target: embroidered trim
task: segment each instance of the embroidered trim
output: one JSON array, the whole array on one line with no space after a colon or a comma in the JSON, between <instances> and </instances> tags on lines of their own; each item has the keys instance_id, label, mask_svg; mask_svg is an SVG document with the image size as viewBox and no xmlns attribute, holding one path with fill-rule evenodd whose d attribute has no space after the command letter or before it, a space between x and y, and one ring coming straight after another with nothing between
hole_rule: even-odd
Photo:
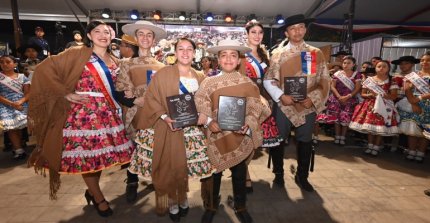
<instances>
[{"instance_id":1,"label":"embroidered trim","mask_svg":"<svg viewBox=\"0 0 430 223\"><path fill-rule=\"evenodd\" d=\"M62 154L62 158L67 158L86 157L95 157L114 152L122 152L126 150L127 150L133 146L132 142L130 140L126 143L118 146L110 146L97 150L82 150L76 151L78 150L68 151L63 151Z\"/></svg>"},{"instance_id":2,"label":"embroidered trim","mask_svg":"<svg viewBox=\"0 0 430 223\"><path fill-rule=\"evenodd\" d=\"M63 129L63 137L75 137L94 136L106 135L108 134L112 135L122 131L123 129L124 131L124 125L122 124L116 127L102 129L94 130L73 130Z\"/></svg>"}]
</instances>

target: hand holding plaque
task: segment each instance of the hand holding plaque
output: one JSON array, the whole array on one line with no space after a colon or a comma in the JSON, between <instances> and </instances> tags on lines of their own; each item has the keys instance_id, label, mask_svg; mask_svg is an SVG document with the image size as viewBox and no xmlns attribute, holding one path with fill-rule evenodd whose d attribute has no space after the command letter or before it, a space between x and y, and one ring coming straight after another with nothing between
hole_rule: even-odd
<instances>
[{"instance_id":1,"label":"hand holding plaque","mask_svg":"<svg viewBox=\"0 0 430 223\"><path fill-rule=\"evenodd\" d=\"M219 96L218 113L218 120L219 127L223 130L232 131L236 131L241 130L245 123L246 107L246 98L242 97L224 96Z\"/></svg>"},{"instance_id":2,"label":"hand holding plaque","mask_svg":"<svg viewBox=\"0 0 430 223\"><path fill-rule=\"evenodd\" d=\"M166 98L168 108L169 116L176 121L172 123L173 128L182 128L188 126L195 125L197 124L198 116L197 110L195 104L193 95L189 93L185 94L172 96Z\"/></svg>"},{"instance_id":3,"label":"hand holding plaque","mask_svg":"<svg viewBox=\"0 0 430 223\"><path fill-rule=\"evenodd\" d=\"M305 76L300 76L296 77L285 77L284 80L284 93L292 97L294 101L301 101L307 98L307 77Z\"/></svg>"}]
</instances>

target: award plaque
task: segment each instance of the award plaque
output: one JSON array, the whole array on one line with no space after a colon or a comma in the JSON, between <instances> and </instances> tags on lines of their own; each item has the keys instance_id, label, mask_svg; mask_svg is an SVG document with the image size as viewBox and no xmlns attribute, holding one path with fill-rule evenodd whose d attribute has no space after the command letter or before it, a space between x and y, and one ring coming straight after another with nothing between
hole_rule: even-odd
<instances>
[{"instance_id":1,"label":"award plaque","mask_svg":"<svg viewBox=\"0 0 430 223\"><path fill-rule=\"evenodd\" d=\"M299 76L297 77L285 77L284 82L284 93L292 97L294 101L301 101L307 98L307 77L305 76Z\"/></svg>"},{"instance_id":2,"label":"award plaque","mask_svg":"<svg viewBox=\"0 0 430 223\"><path fill-rule=\"evenodd\" d=\"M223 96L219 96L218 113L218 122L219 126L222 130L233 131L241 130L244 125L245 121L246 109L246 98L242 97Z\"/></svg>"},{"instance_id":3,"label":"award plaque","mask_svg":"<svg viewBox=\"0 0 430 223\"><path fill-rule=\"evenodd\" d=\"M193 95L189 93L185 94L171 96L166 98L167 102L168 110L170 118L177 122L172 123L174 128L182 128L188 126L195 125L197 124L198 116L197 110L195 104Z\"/></svg>"}]
</instances>

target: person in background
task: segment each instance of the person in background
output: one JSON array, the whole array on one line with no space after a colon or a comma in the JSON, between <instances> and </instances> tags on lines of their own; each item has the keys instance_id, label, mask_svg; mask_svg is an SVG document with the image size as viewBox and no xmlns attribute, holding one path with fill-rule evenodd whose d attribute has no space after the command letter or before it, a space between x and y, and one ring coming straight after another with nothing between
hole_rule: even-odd
<instances>
[{"instance_id":1,"label":"person in background","mask_svg":"<svg viewBox=\"0 0 430 223\"><path fill-rule=\"evenodd\" d=\"M120 53L120 57L123 58L134 58L139 56L138 54L139 48L138 44L136 41L136 39L132 36L125 34L124 33L121 37L121 41L119 47Z\"/></svg>"},{"instance_id":2,"label":"person in background","mask_svg":"<svg viewBox=\"0 0 430 223\"><path fill-rule=\"evenodd\" d=\"M59 174L72 174L81 176L88 188L83 194L89 206L91 202L101 217L110 217L113 213L100 187L101 172L105 169L130 162L131 155L134 149L133 143L127 138L121 115L122 111L114 96L114 84L117 78L117 68L116 59L108 51L109 44L114 37L113 29L103 21L93 20L88 24L86 29L87 45L79 47L72 47L58 55L49 57L36 67L32 84L29 102L29 118L32 124L31 128L37 140L36 147L28 160L28 164L35 167L36 172L43 172L48 167L50 178L50 198L55 199L61 183Z\"/></svg>"},{"instance_id":3,"label":"person in background","mask_svg":"<svg viewBox=\"0 0 430 223\"><path fill-rule=\"evenodd\" d=\"M28 45L28 44L19 48L18 50L22 56L22 60L19 64L19 68L20 72L24 73L29 79L31 81L33 74L34 71L36 67L36 66L42 61L37 58L38 52L42 49L37 45Z\"/></svg>"},{"instance_id":4,"label":"person in background","mask_svg":"<svg viewBox=\"0 0 430 223\"><path fill-rule=\"evenodd\" d=\"M36 45L40 47L40 51L38 51L38 56L37 56L39 60L43 60L52 54L50 52L50 47L48 41L45 39L44 38L45 33L42 27L38 26L35 29L35 36L31 37L28 41L28 45Z\"/></svg>"},{"instance_id":5,"label":"person in background","mask_svg":"<svg viewBox=\"0 0 430 223\"><path fill-rule=\"evenodd\" d=\"M203 58L202 56L200 63L201 63L201 67L203 72L206 76L210 76L208 75L211 74L213 70L212 67L212 58L208 56L204 56Z\"/></svg>"},{"instance_id":6,"label":"person in background","mask_svg":"<svg viewBox=\"0 0 430 223\"><path fill-rule=\"evenodd\" d=\"M415 65L421 61L412 56L403 56L398 59L391 62L391 63L400 68L400 72L394 74L392 78L397 84L399 87L397 97L393 102L397 103L401 100L407 100L405 97L405 91L403 85L404 81L404 77L412 72ZM391 140L391 151L393 152L397 150L399 143L405 148L404 152L408 154L406 143L406 138L403 132L401 122L399 125L399 130L401 134L399 137L394 136ZM403 106L397 106L400 115ZM405 105L403 103L407 101L401 103L401 105Z\"/></svg>"},{"instance_id":7,"label":"person in background","mask_svg":"<svg viewBox=\"0 0 430 223\"><path fill-rule=\"evenodd\" d=\"M251 48L243 46L236 40L227 39L219 41L218 45L207 49L209 53L217 54L222 68L221 73L215 76L207 78L203 81L195 96L197 110L205 121L199 124L205 124L209 130L206 133L208 140L208 154L211 163L217 171L210 178L202 180L202 195L205 212L202 217L201 223L211 223L214 217L220 203L220 190L222 174L225 169L229 169L232 173L233 195L232 202L235 213L241 223L249 223L253 222L252 218L247 211L246 202L246 173L247 169L246 160L252 158L253 150L262 145L263 138L261 127L262 122L270 116L270 107L261 100L259 89L249 78L238 72L240 61L240 55L251 51ZM222 130L219 125L218 115L219 95L245 98L245 111L244 124L239 131L230 131Z\"/></svg>"},{"instance_id":8,"label":"person in background","mask_svg":"<svg viewBox=\"0 0 430 223\"><path fill-rule=\"evenodd\" d=\"M410 104L398 102L398 106L401 119L399 127L403 134L408 135L408 152L406 156L407 160L414 160L420 163L424 161L425 153L429 144L428 139L430 139L429 129L430 125L430 51L428 51L423 55L421 56L420 61L421 70L416 73L411 73L405 76L404 81L404 87L407 100Z\"/></svg>"},{"instance_id":9,"label":"person in background","mask_svg":"<svg viewBox=\"0 0 430 223\"><path fill-rule=\"evenodd\" d=\"M381 60L382 62L382 58L377 56L373 56L375 57L372 57L370 62L371 62L373 68L376 68L377 62L378 64Z\"/></svg>"},{"instance_id":10,"label":"person in background","mask_svg":"<svg viewBox=\"0 0 430 223\"><path fill-rule=\"evenodd\" d=\"M399 134L398 121L396 118L397 112L395 109L393 100L397 99L397 92L398 88L397 83L392 80L389 74L390 68L390 63L384 60L377 63L376 69L376 75L368 78L362 82L362 88L361 95L365 100L355 107L352 119L348 127L356 131L368 134L368 143L367 148L364 152L373 156L377 156L381 150L382 144L382 140L384 136L394 136Z\"/></svg>"},{"instance_id":11,"label":"person in background","mask_svg":"<svg viewBox=\"0 0 430 223\"><path fill-rule=\"evenodd\" d=\"M15 69L18 65L14 57L6 55L0 57L0 66L1 70L0 75L0 124L5 132L6 131L13 148L13 158L16 160L22 159L26 157L26 153L22 145L22 131L27 125L28 95L30 88L30 82L24 74L15 72Z\"/></svg>"},{"instance_id":12,"label":"person in background","mask_svg":"<svg viewBox=\"0 0 430 223\"><path fill-rule=\"evenodd\" d=\"M317 121L321 123L334 124L335 128L335 137L334 144L345 145L347 130L355 107L358 103L358 100L356 96L361 91L361 81L362 79L360 73L355 71L356 59L351 56L344 56L342 63L342 69L333 75L331 85L331 93L328 99L327 108L324 113L318 115Z\"/></svg>"},{"instance_id":13,"label":"person in background","mask_svg":"<svg viewBox=\"0 0 430 223\"><path fill-rule=\"evenodd\" d=\"M270 65L269 56L262 43L264 34L264 30L262 24L256 20L252 20L245 25L245 29L247 33L247 46L253 50L245 54L245 57L241 59L241 63L239 71L242 75L243 74L252 79L259 88L261 96L266 100L271 101L270 97L264 88L263 84L264 76ZM278 150L284 150L284 144L282 139L279 134L279 131L276 125L276 121L273 115L272 115L262 123L263 135L263 143L262 147L269 149L270 158L273 163L273 172L275 175L274 184L281 187L284 187L283 170L283 153ZM250 177L249 170L247 170L247 176L246 187L248 194L253 192L252 182ZM273 102L270 103L276 106Z\"/></svg>"},{"instance_id":14,"label":"person in background","mask_svg":"<svg viewBox=\"0 0 430 223\"><path fill-rule=\"evenodd\" d=\"M122 31L129 36L134 36L139 46L139 57L121 60L118 78L115 86L120 103L126 107L124 110L124 120L125 128L130 139L134 140L143 133L136 137L136 132L140 132L144 130L137 131L135 126L144 116L136 111L144 106L144 96L152 78L156 72L165 66L165 65L154 58L151 53L151 48L159 40L164 38L168 35L165 30L147 21L138 21L131 24L127 24L122 27ZM138 145L133 155L127 172L126 187L126 198L127 202L131 203L136 201L137 197L138 181L138 174L141 173L140 166L136 162L140 159L139 155L142 148ZM146 177L147 182L152 180L148 177Z\"/></svg>"},{"instance_id":15,"label":"person in background","mask_svg":"<svg viewBox=\"0 0 430 223\"><path fill-rule=\"evenodd\" d=\"M83 41L82 35L80 31L79 30L75 30L71 33L73 34L73 38L74 40L66 44L65 48L67 49L68 48L76 46L82 46L84 44Z\"/></svg>"},{"instance_id":16,"label":"person in background","mask_svg":"<svg viewBox=\"0 0 430 223\"><path fill-rule=\"evenodd\" d=\"M285 24L282 28L289 41L286 46L281 46L273 51L270 63L270 67L265 77L264 86L267 91L275 102L279 104L275 115L277 125L283 138L287 138L290 133L293 126L295 127L295 131L297 158L297 171L295 177L296 184L302 189L309 192L315 191L313 187L308 181L309 171L314 158L314 152L312 143L312 135L316 120L316 116L324 110L330 89L330 79L323 53L320 49L309 45L303 40L307 30L306 26L314 20L313 18L305 18L304 14L299 14L288 17ZM294 100L291 95L284 94L284 83L285 77L303 76L307 78L307 90L306 99L299 101Z\"/></svg>"}]
</instances>

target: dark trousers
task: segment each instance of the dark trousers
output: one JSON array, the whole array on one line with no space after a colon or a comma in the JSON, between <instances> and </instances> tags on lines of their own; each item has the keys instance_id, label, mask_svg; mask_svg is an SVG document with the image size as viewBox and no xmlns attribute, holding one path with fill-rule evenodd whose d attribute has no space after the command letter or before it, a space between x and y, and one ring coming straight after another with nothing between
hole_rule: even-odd
<instances>
[{"instance_id":1,"label":"dark trousers","mask_svg":"<svg viewBox=\"0 0 430 223\"><path fill-rule=\"evenodd\" d=\"M295 128L295 133L297 156L297 173L300 177L307 178L311 160L312 152L312 135L316 119L316 113L313 113L306 115L305 120L306 118L305 124ZM291 121L287 118L280 108L277 108L276 117L276 121L281 137L287 138L291 131L292 125Z\"/></svg>"},{"instance_id":2,"label":"dark trousers","mask_svg":"<svg viewBox=\"0 0 430 223\"><path fill-rule=\"evenodd\" d=\"M246 174L247 166L244 160L242 162L230 168L232 175L233 194L234 200L234 205L236 209L241 209L246 207ZM213 175L213 197L215 202L219 202L218 198L219 196L220 188L221 184L222 172L214 174ZM218 204L213 205L216 207Z\"/></svg>"}]
</instances>

